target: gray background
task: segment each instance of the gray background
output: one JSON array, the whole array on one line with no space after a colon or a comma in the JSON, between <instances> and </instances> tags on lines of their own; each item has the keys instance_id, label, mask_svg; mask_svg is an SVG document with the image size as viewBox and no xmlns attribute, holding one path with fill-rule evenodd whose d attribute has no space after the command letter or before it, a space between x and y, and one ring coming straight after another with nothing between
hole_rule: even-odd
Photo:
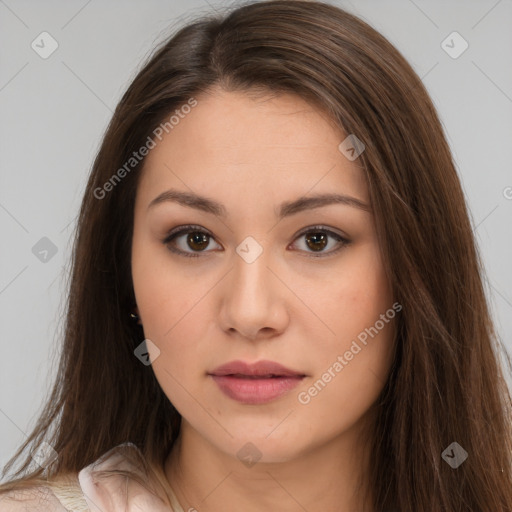
<instances>
[{"instance_id":1,"label":"gray background","mask_svg":"<svg viewBox=\"0 0 512 512\"><path fill-rule=\"evenodd\" d=\"M1 356L0 361L0 468L4 465L34 425L55 373L64 309L65 288L64 271L68 264L75 220L90 167L114 108L142 61L155 44L198 13L221 9L238 2L218 2L199 0L103 1L34 1L0 0L0 227L3 241L0 259ZM477 238L488 275L488 295L499 334L508 350L512 349L512 247L510 222L512 211L512 0L386 0L344 1L330 2L358 15L387 37L406 57L423 80L441 116L467 197ZM43 60L30 45L44 30L50 33L60 46L51 56ZM440 44L455 30L470 44L467 50L455 59L447 54ZM58 248L56 254L36 257L32 248L45 236Z\"/></svg>"}]
</instances>

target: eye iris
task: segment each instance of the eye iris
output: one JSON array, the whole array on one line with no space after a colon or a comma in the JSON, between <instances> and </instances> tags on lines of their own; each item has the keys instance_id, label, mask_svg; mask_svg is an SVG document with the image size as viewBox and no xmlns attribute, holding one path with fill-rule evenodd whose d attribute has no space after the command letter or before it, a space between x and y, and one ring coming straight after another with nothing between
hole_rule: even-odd
<instances>
[{"instance_id":1,"label":"eye iris","mask_svg":"<svg viewBox=\"0 0 512 512\"><path fill-rule=\"evenodd\" d=\"M209 242L207 234L198 232L191 232L187 238L187 242L190 248L196 250L202 251L207 247ZM195 244L199 244L200 247L194 247Z\"/></svg>"},{"instance_id":2,"label":"eye iris","mask_svg":"<svg viewBox=\"0 0 512 512\"><path fill-rule=\"evenodd\" d=\"M309 247L315 251L318 251L323 249L327 244L327 237L324 233L314 232L314 233L306 235L306 239L308 246ZM310 245L309 241L312 241L314 245L312 246ZM318 242L321 242L321 244L317 245Z\"/></svg>"}]
</instances>

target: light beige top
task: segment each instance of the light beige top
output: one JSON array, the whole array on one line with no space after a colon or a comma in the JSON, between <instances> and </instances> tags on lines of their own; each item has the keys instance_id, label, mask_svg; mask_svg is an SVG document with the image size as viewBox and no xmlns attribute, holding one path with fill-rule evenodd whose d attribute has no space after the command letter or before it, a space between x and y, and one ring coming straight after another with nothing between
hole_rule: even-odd
<instances>
[{"instance_id":1,"label":"light beige top","mask_svg":"<svg viewBox=\"0 0 512 512\"><path fill-rule=\"evenodd\" d=\"M184 512L172 490L168 490L172 508L167 505L160 496L140 484L134 478L127 478L122 475L101 476L97 474L100 470L117 469L131 470L145 478L143 471L126 458L126 450L135 450L142 456L140 450L132 443L124 443L107 452L97 460L80 471L77 478L63 478L56 482L49 482L47 486L41 486L21 491L12 491L6 494L0 495L0 512L67 512L139 512L143 511L154 512Z\"/></svg>"}]
</instances>

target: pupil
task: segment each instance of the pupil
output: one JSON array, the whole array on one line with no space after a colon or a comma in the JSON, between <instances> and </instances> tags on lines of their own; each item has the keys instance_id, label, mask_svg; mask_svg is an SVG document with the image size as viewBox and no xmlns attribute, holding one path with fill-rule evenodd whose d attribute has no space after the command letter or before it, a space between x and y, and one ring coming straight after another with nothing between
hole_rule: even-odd
<instances>
[{"instance_id":1,"label":"pupil","mask_svg":"<svg viewBox=\"0 0 512 512\"><path fill-rule=\"evenodd\" d=\"M323 249L326 245L326 238L327 238L324 233L312 233L314 234L307 235L306 238L309 247L314 250L319 250ZM312 240L314 244L318 242L322 242L322 244L321 245L313 245L312 248L308 242Z\"/></svg>"},{"instance_id":2,"label":"pupil","mask_svg":"<svg viewBox=\"0 0 512 512\"><path fill-rule=\"evenodd\" d=\"M194 232L196 233L191 233L188 238L188 242L192 249L202 250L206 248L208 245L208 235L202 233ZM192 246L197 243L200 247L196 247Z\"/></svg>"}]
</instances>

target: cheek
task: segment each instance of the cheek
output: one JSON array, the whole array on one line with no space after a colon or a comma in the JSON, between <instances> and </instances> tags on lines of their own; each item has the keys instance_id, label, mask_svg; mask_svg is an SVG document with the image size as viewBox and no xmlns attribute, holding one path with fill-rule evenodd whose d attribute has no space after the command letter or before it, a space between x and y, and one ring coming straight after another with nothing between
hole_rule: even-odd
<instances>
[{"instance_id":1,"label":"cheek","mask_svg":"<svg viewBox=\"0 0 512 512\"><path fill-rule=\"evenodd\" d=\"M323 317L335 335L323 343L322 354L317 354L319 363L313 384L309 394L319 406L323 403L339 403L345 413L357 416L366 410L377 397L385 383L393 358L396 318L398 314L393 308L393 300L391 290L378 253L369 246L367 251L360 251L354 259L347 262L338 279L332 284L330 296L323 310Z\"/></svg>"},{"instance_id":2,"label":"cheek","mask_svg":"<svg viewBox=\"0 0 512 512\"><path fill-rule=\"evenodd\" d=\"M194 288L194 282L184 278L182 274L170 268L169 259L165 265L164 258L155 256L155 251L150 251L142 244L135 246L132 255L132 273L135 296L143 327L144 337L157 347L157 351L151 352L152 369L163 391L175 406L187 397L181 397L183 389L180 383L189 388L189 378L196 382L196 375L192 376L191 372L198 368L196 348L189 340L199 338L197 322L192 322L200 298Z\"/></svg>"},{"instance_id":3,"label":"cheek","mask_svg":"<svg viewBox=\"0 0 512 512\"><path fill-rule=\"evenodd\" d=\"M206 318L208 313L205 309L206 302L201 301L201 296L192 285L181 289L180 285L183 278L174 277L146 282L140 294L140 311L144 312L143 321L145 337L150 340L158 347L159 353L156 359L152 358L152 369L164 393L182 415L186 412L199 422L205 422L199 403L190 397L202 397L202 387L205 377L204 357L200 352L205 350L200 340L209 340L208 334L205 330L205 322L197 320Z\"/></svg>"},{"instance_id":4,"label":"cheek","mask_svg":"<svg viewBox=\"0 0 512 512\"><path fill-rule=\"evenodd\" d=\"M189 354L197 351L198 340L206 339L208 334L204 332L206 320L211 312L206 309L207 301L203 299L204 288L183 277L162 277L155 279L157 272L151 271L151 275L138 290L137 299L145 336L150 339L158 346L166 360L171 364L177 360L184 364L189 362Z\"/></svg>"},{"instance_id":5,"label":"cheek","mask_svg":"<svg viewBox=\"0 0 512 512\"><path fill-rule=\"evenodd\" d=\"M140 240L134 237L134 244L132 254L132 274L135 295L146 337L164 342L166 338L172 336L177 327L188 321L190 314L194 314L204 292L206 276L200 278L192 265L178 264L174 256L169 252L157 241L146 239L141 236Z\"/></svg>"},{"instance_id":6,"label":"cheek","mask_svg":"<svg viewBox=\"0 0 512 512\"><path fill-rule=\"evenodd\" d=\"M187 381L196 377L195 372L199 372L199 352L202 342L212 338L208 330L214 324L207 320L212 313L205 296L206 292L215 285L215 277L207 274L199 276L196 268L182 264L177 265L166 251L153 247L149 243L134 245L132 256L132 272L135 295L143 327L145 338L151 340L158 348L160 352L157 359L152 364L158 379L163 379L162 387L166 391L175 386L171 375Z\"/></svg>"},{"instance_id":7,"label":"cheek","mask_svg":"<svg viewBox=\"0 0 512 512\"><path fill-rule=\"evenodd\" d=\"M301 424L316 432L321 431L323 436L328 437L348 430L362 418L378 398L386 382L393 359L394 340L393 319L377 332L366 328L371 334L364 330L360 331L360 326L353 326L353 332L362 332L365 336L348 337L341 342L331 346L328 351L329 356L320 358L324 361L306 385L299 390L297 401L302 409ZM365 343L360 341L366 336ZM374 318L371 327L376 322Z\"/></svg>"},{"instance_id":8,"label":"cheek","mask_svg":"<svg viewBox=\"0 0 512 512\"><path fill-rule=\"evenodd\" d=\"M348 256L336 273L336 278L329 283L329 293L318 289L314 298L321 317L333 333L324 346L330 345L335 351L348 350L352 341L367 329L374 325L393 303L391 290L380 258L373 244L368 244Z\"/></svg>"}]
</instances>

